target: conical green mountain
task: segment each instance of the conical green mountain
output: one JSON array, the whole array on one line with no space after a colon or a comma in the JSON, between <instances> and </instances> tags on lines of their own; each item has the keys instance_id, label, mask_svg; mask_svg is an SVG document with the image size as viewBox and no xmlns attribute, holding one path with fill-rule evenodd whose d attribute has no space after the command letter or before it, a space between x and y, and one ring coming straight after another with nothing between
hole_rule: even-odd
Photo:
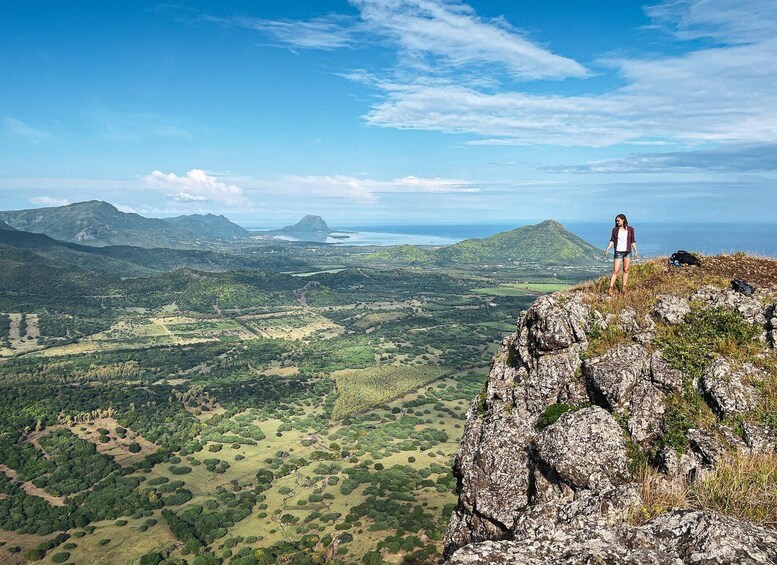
<instances>
[{"instance_id":1,"label":"conical green mountain","mask_svg":"<svg viewBox=\"0 0 777 565\"><path fill-rule=\"evenodd\" d=\"M538 224L525 226L506 232L502 232L486 239L468 239L452 246L437 250L434 255L437 262L447 264L502 264L515 262L562 265L566 264L577 265L597 264L602 262L601 251L566 229L561 223L553 220L547 220Z\"/></svg>"}]
</instances>

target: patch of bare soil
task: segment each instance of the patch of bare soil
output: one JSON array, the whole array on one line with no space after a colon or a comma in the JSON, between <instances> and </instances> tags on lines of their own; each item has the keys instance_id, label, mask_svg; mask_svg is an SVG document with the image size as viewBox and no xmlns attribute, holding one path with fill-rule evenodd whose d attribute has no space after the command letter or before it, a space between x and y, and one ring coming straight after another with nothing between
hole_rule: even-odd
<instances>
[{"instance_id":1,"label":"patch of bare soil","mask_svg":"<svg viewBox=\"0 0 777 565\"><path fill-rule=\"evenodd\" d=\"M720 276L727 279L740 278L761 288L777 288L777 260L760 257L736 255L717 255L719 256L702 257L702 266L697 268L702 272Z\"/></svg>"},{"instance_id":2,"label":"patch of bare soil","mask_svg":"<svg viewBox=\"0 0 777 565\"><path fill-rule=\"evenodd\" d=\"M106 417L92 420L87 423L79 423L68 429L80 438L95 444L98 453L112 456L119 465L128 466L143 459L147 455L158 451L158 446L128 429L124 438L120 438L116 433L116 429L119 425L115 419ZM100 440L99 428L107 429L109 440L103 444ZM129 445L136 441L142 449L137 453L129 452Z\"/></svg>"},{"instance_id":3,"label":"patch of bare soil","mask_svg":"<svg viewBox=\"0 0 777 565\"><path fill-rule=\"evenodd\" d=\"M64 506L65 502L64 498L55 496L36 486L30 482L18 482L18 486L29 495L36 496L45 500L53 506ZM11 479L15 482L18 481L16 471L3 464L0 464L0 471L7 475Z\"/></svg>"},{"instance_id":4,"label":"patch of bare soil","mask_svg":"<svg viewBox=\"0 0 777 565\"><path fill-rule=\"evenodd\" d=\"M28 314L27 319L27 337L36 339L40 336L39 323L38 314Z\"/></svg>"}]
</instances>

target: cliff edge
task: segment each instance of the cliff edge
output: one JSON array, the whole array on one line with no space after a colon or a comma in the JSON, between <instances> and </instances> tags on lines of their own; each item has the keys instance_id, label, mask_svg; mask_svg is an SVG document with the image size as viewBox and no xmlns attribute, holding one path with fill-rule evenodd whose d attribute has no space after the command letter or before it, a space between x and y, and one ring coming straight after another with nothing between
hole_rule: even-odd
<instances>
[{"instance_id":1,"label":"cliff edge","mask_svg":"<svg viewBox=\"0 0 777 565\"><path fill-rule=\"evenodd\" d=\"M572 564L593 563L777 563L777 261L738 255L703 258L702 267L667 268L662 260L649 262L631 269L629 294L607 298L605 278L539 299L518 319L517 331L502 342L480 396L472 401L454 467L460 496L445 538L445 556L451 565L470 563ZM748 297L731 289L731 278L743 278L756 285L756 293Z\"/></svg>"}]
</instances>

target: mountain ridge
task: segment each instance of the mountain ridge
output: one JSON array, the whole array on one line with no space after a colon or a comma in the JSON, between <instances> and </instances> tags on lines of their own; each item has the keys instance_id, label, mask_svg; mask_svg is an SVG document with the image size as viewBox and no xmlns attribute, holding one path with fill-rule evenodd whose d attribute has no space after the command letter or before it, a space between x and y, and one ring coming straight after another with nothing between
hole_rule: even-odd
<instances>
[{"instance_id":1,"label":"mountain ridge","mask_svg":"<svg viewBox=\"0 0 777 565\"><path fill-rule=\"evenodd\" d=\"M18 230L47 235L57 240L93 246L128 245L143 247L195 248L242 239L249 241L250 233L222 216L202 215L181 216L173 218L148 218L132 212L123 212L108 202L92 200L58 207L30 209L0 212L0 220Z\"/></svg>"}]
</instances>

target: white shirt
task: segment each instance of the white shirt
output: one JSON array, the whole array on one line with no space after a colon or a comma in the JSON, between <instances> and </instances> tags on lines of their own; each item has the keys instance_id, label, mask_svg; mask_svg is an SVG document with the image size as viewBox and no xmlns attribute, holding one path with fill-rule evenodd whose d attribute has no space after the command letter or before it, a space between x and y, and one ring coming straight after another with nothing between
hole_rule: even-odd
<instances>
[{"instance_id":1,"label":"white shirt","mask_svg":"<svg viewBox=\"0 0 777 565\"><path fill-rule=\"evenodd\" d=\"M623 228L619 228L618 233L617 239L616 250L621 252L628 251L627 244L628 237L628 233L627 229Z\"/></svg>"}]
</instances>

